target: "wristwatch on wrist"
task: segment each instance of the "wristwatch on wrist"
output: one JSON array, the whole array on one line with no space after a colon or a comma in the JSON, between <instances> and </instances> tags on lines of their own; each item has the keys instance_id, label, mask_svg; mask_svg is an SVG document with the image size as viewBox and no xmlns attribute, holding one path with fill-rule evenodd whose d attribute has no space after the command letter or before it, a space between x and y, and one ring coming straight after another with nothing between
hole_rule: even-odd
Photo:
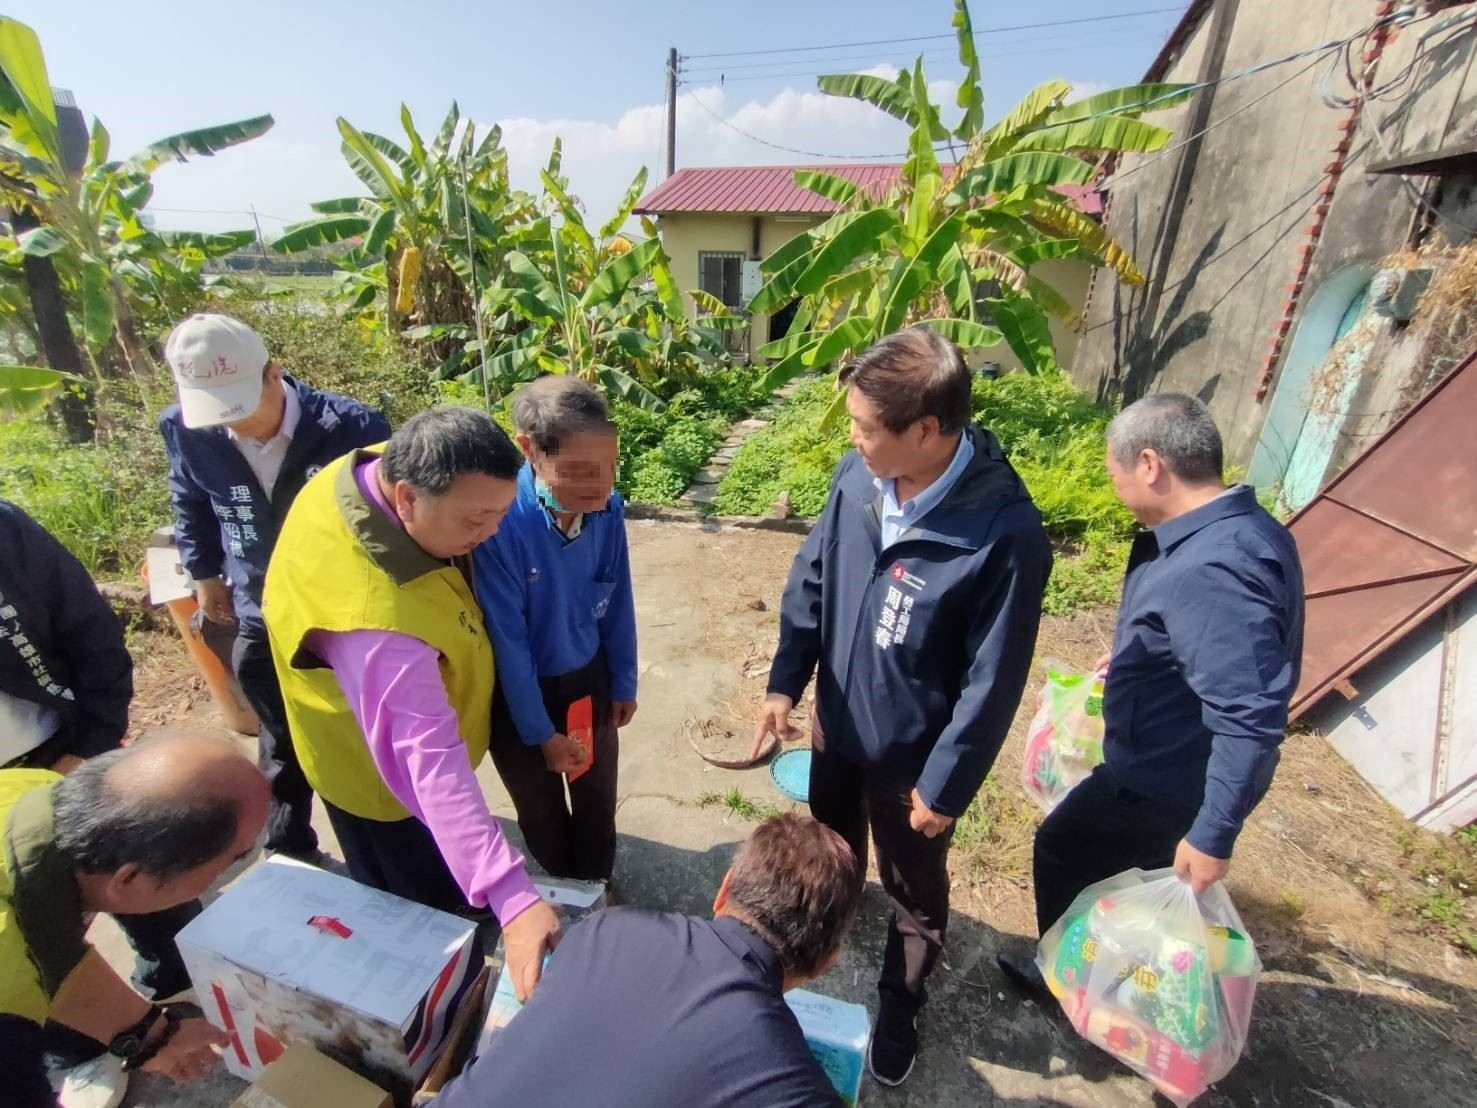
<instances>
[{"instance_id":1,"label":"wristwatch on wrist","mask_svg":"<svg viewBox=\"0 0 1477 1108\"><path fill-rule=\"evenodd\" d=\"M167 1042L172 1039L179 1026L181 1018L176 1012L166 1008L153 1009L136 1024L113 1037L108 1046L108 1052L123 1059L125 1071L136 1069L152 1059ZM150 1042L149 1034L161 1016L165 1022L163 1030Z\"/></svg>"},{"instance_id":2,"label":"wristwatch on wrist","mask_svg":"<svg viewBox=\"0 0 1477 1108\"><path fill-rule=\"evenodd\" d=\"M144 1048L150 1031L162 1013L159 1009L152 1008L136 1023L113 1036L107 1047L108 1053L123 1059L125 1063L137 1056Z\"/></svg>"}]
</instances>

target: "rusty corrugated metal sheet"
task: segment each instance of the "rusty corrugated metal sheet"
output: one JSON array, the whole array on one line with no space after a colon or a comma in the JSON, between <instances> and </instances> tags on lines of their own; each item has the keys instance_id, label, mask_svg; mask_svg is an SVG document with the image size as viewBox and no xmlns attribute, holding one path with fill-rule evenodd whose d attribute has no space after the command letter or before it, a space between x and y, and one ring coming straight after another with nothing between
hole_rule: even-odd
<instances>
[{"instance_id":1,"label":"rusty corrugated metal sheet","mask_svg":"<svg viewBox=\"0 0 1477 1108\"><path fill-rule=\"evenodd\" d=\"M643 197L634 210L637 214L700 213L768 214L826 214L836 211L836 204L794 183L796 170L816 170L842 177L866 188L874 198L879 198L898 181L902 165L895 162L839 165L808 165L684 168ZM1085 214L1095 216L1102 212L1102 196L1091 187L1064 185L1055 189ZM941 167L947 173L953 166L946 165Z\"/></svg>"},{"instance_id":2,"label":"rusty corrugated metal sheet","mask_svg":"<svg viewBox=\"0 0 1477 1108\"><path fill-rule=\"evenodd\" d=\"M1477 410L1477 354L1471 355L1435 387L1288 524L1299 548L1305 576L1307 608L1302 678L1291 705L1295 717L1333 690L1348 687L1349 678L1477 580L1477 437L1472 416Z\"/></svg>"}]
</instances>

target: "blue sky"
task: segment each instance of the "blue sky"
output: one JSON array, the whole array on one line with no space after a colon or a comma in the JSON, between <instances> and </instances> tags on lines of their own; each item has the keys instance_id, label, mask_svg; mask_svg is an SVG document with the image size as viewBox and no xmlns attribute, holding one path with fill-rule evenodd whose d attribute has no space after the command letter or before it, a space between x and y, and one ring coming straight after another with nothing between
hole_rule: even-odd
<instances>
[{"instance_id":1,"label":"blue sky","mask_svg":"<svg viewBox=\"0 0 1477 1108\"><path fill-rule=\"evenodd\" d=\"M515 183L533 188L555 134L564 137L565 173L597 222L605 218L640 164L661 175L663 69L669 45L685 56L678 114L678 166L819 161L754 143L714 117L778 144L829 154L881 154L904 150L904 129L874 109L816 94L814 75L909 65L920 52L941 96L960 72L951 38L900 44L899 38L950 33L951 0L850 0L846 3L764 0L725 5L675 0L455 4L434 0L413 4L312 0L221 3L148 0L126 5L88 0L10 0L4 13L31 25L42 38L53 84L73 90L84 113L104 120L118 156L170 133L269 112L277 121L269 135L222 155L160 170L154 204L160 226L211 229L250 226L245 210L255 205L269 237L287 220L305 218L309 201L363 191L340 157L334 119L342 114L358 127L397 137L399 103L407 103L423 131L434 132L453 98L478 123L502 123ZM997 117L1040 81L1061 76L1085 92L1137 81L1178 19L1176 10L1132 18L980 35L987 116ZM971 9L976 31L1185 5L1169 0L1050 0L1008 5L976 0ZM721 58L701 55L872 41L885 44Z\"/></svg>"}]
</instances>

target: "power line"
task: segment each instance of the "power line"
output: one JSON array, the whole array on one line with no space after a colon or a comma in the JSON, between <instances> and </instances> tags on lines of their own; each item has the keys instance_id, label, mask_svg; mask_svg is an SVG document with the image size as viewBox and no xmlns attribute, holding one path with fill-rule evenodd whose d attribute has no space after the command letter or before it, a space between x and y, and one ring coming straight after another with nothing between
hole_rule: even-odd
<instances>
[{"instance_id":1,"label":"power line","mask_svg":"<svg viewBox=\"0 0 1477 1108\"><path fill-rule=\"evenodd\" d=\"M810 151L792 147L767 140L742 129L710 108L694 94L690 92L687 95L690 100L715 120L749 140L783 152L816 158L842 160L890 160L906 156L898 153L874 154L839 154Z\"/></svg>"},{"instance_id":2,"label":"power line","mask_svg":"<svg viewBox=\"0 0 1477 1108\"><path fill-rule=\"evenodd\" d=\"M155 212L186 214L236 215L255 216L288 224L298 222L297 219L279 216L259 211L245 210L182 208L162 207L150 204L145 207L145 212Z\"/></svg>"},{"instance_id":3,"label":"power line","mask_svg":"<svg viewBox=\"0 0 1477 1108\"><path fill-rule=\"evenodd\" d=\"M796 47L686 55L683 60L694 60L706 58L741 57L775 54L807 53L828 50L949 39L957 37L952 33L930 35ZM1026 30L1136 18L1182 11L1182 5L1103 15L982 29L974 32L974 37Z\"/></svg>"},{"instance_id":4,"label":"power line","mask_svg":"<svg viewBox=\"0 0 1477 1108\"><path fill-rule=\"evenodd\" d=\"M734 73L759 69L794 68L801 66L831 66L853 61L882 60L893 57L906 57L910 59L919 55L940 58L958 56L954 46L939 46L915 49L905 47L864 54L851 54L810 59L800 58L777 58L772 60L734 64L715 62L693 67L699 71L709 73ZM982 60L1007 56L1016 53L1037 54L1056 49L1056 44L1122 40L1159 34L1155 29L1125 27L1105 30L1062 34L1040 35L993 44L988 53L981 52ZM1071 45L1063 45L1062 51L1079 48Z\"/></svg>"}]
</instances>

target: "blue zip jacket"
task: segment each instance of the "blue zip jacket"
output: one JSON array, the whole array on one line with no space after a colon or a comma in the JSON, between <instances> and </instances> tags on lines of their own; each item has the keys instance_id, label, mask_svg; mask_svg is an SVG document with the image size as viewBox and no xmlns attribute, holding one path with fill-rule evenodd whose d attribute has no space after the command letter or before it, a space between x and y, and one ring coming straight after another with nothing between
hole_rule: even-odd
<instances>
[{"instance_id":1,"label":"blue zip jacket","mask_svg":"<svg viewBox=\"0 0 1477 1108\"><path fill-rule=\"evenodd\" d=\"M1287 722L1289 700L1298 683L1302 649L1304 593L1300 562L1292 535L1257 503L1253 489L1242 485L1202 506L1137 535L1130 554L1104 697L1105 769L1115 784L1152 799L1199 812L1186 838L1195 848L1216 858L1229 858L1244 820L1271 784Z\"/></svg>"},{"instance_id":2,"label":"blue zip jacket","mask_svg":"<svg viewBox=\"0 0 1477 1108\"><path fill-rule=\"evenodd\" d=\"M537 498L532 467L525 464L519 476L517 497L495 535L473 551L476 591L488 623L501 687L523 743L538 746L564 730L565 722L552 722L545 708L538 679L564 675L585 666L602 649L611 675L611 696L615 702L637 699L637 646L634 604L622 499L613 492L605 510L584 515L579 536L567 542Z\"/></svg>"},{"instance_id":3,"label":"blue zip jacket","mask_svg":"<svg viewBox=\"0 0 1477 1108\"><path fill-rule=\"evenodd\" d=\"M1029 673L1052 556L1039 513L992 433L974 426L967 429L975 455L950 492L894 544L881 551L880 494L859 455L848 453L839 464L827 506L794 562L782 602L780 640L771 671L769 691L798 699L818 667L816 709L829 749L898 783L914 785L932 810L955 818L962 814L984 781L1010 728Z\"/></svg>"},{"instance_id":4,"label":"blue zip jacket","mask_svg":"<svg viewBox=\"0 0 1477 1108\"><path fill-rule=\"evenodd\" d=\"M316 390L287 377L283 379L297 390L302 412L270 498L223 427L186 429L177 404L166 409L158 419L170 466L169 484L176 517L175 535L184 568L195 580L224 575L231 581L236 614L244 629L262 630L260 603L268 562L282 522L301 487L326 464L353 450L383 442L391 431L385 415L343 395Z\"/></svg>"}]
</instances>

